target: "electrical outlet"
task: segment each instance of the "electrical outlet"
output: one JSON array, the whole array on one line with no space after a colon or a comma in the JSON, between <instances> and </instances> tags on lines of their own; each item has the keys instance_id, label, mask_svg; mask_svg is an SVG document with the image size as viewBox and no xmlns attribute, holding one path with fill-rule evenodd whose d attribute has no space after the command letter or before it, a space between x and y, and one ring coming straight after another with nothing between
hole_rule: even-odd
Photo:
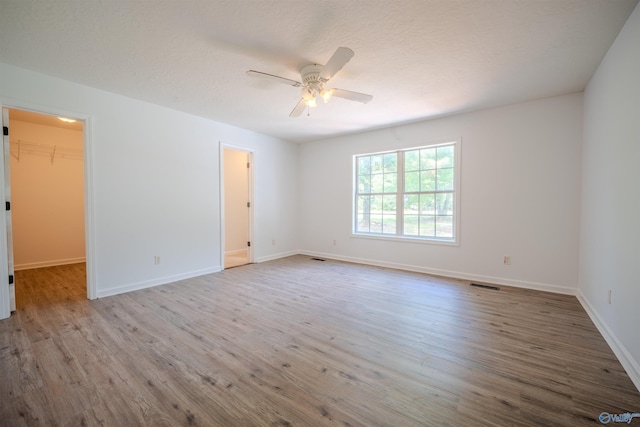
<instances>
[{"instance_id":1,"label":"electrical outlet","mask_svg":"<svg viewBox=\"0 0 640 427\"><path fill-rule=\"evenodd\" d=\"M272 246L275 246L276 244L276 240L274 239L272 239Z\"/></svg>"},{"instance_id":2,"label":"electrical outlet","mask_svg":"<svg viewBox=\"0 0 640 427\"><path fill-rule=\"evenodd\" d=\"M335 238L332 242L333 246L336 246L336 241Z\"/></svg>"},{"instance_id":3,"label":"electrical outlet","mask_svg":"<svg viewBox=\"0 0 640 427\"><path fill-rule=\"evenodd\" d=\"M612 302L612 290L608 290L608 304L611 304Z\"/></svg>"},{"instance_id":4,"label":"electrical outlet","mask_svg":"<svg viewBox=\"0 0 640 427\"><path fill-rule=\"evenodd\" d=\"M160 264L160 256L156 256L158 255L154 256L154 264Z\"/></svg>"},{"instance_id":5,"label":"electrical outlet","mask_svg":"<svg viewBox=\"0 0 640 427\"><path fill-rule=\"evenodd\" d=\"M505 255L503 259L504 266L505 265L511 265L511 256Z\"/></svg>"}]
</instances>

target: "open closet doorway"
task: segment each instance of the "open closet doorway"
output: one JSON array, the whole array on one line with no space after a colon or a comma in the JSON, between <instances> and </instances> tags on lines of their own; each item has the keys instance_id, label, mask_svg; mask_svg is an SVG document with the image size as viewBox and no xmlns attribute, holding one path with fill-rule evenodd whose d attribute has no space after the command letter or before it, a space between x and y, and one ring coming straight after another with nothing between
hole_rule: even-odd
<instances>
[{"instance_id":1,"label":"open closet doorway","mask_svg":"<svg viewBox=\"0 0 640 427\"><path fill-rule=\"evenodd\" d=\"M86 272L85 226L84 121L4 107L3 112L8 114L9 140L5 147L5 185L11 197L11 209L7 223L9 274L14 275L11 310L20 310L25 307L39 307L86 300L88 296Z\"/></svg>"},{"instance_id":2,"label":"open closet doorway","mask_svg":"<svg viewBox=\"0 0 640 427\"><path fill-rule=\"evenodd\" d=\"M222 161L223 203L223 237L223 268L229 268L244 265L252 262L252 249L251 244L253 207L252 202L252 153L238 149L223 146L221 150Z\"/></svg>"}]
</instances>

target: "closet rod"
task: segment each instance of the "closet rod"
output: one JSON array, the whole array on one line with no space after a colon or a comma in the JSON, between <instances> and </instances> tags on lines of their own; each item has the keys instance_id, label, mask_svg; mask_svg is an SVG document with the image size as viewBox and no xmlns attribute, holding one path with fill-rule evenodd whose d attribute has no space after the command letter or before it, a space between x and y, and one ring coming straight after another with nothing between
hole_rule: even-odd
<instances>
[{"instance_id":1,"label":"closet rod","mask_svg":"<svg viewBox=\"0 0 640 427\"><path fill-rule=\"evenodd\" d=\"M19 140L16 141L11 141L11 155L14 156L19 162L22 154L45 155L50 157L52 165L55 158L61 158L83 160L83 153L82 149L66 146L30 142Z\"/></svg>"}]
</instances>

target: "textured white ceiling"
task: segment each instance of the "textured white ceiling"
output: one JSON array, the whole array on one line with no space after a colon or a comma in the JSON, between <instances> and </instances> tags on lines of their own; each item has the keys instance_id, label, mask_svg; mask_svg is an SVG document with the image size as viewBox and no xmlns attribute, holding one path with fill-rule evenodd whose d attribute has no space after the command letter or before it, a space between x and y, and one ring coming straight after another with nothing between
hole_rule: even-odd
<instances>
[{"instance_id":1,"label":"textured white ceiling","mask_svg":"<svg viewBox=\"0 0 640 427\"><path fill-rule=\"evenodd\" d=\"M549 96L582 91L638 0L335 0L313 1L279 0L176 0L170 1L0 0L0 61L292 141L304 142L324 137ZM374 95L373 102L362 104L336 98L296 118L287 117L301 96L298 88L247 77L245 71L251 69L299 80L299 69L310 62L324 64L339 46L351 47L356 54L328 85Z\"/></svg>"}]
</instances>

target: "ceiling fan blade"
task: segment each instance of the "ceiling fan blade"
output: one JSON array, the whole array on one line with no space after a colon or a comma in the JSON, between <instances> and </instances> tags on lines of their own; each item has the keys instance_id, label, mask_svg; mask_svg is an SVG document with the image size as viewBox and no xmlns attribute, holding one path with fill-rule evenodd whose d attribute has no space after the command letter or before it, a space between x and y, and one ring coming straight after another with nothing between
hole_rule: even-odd
<instances>
[{"instance_id":1,"label":"ceiling fan blade","mask_svg":"<svg viewBox=\"0 0 640 427\"><path fill-rule=\"evenodd\" d=\"M328 61L323 69L319 75L319 79L325 82L331 79L337 72L341 70L346 63L354 56L354 52L350 49L345 47L339 47Z\"/></svg>"},{"instance_id":2,"label":"ceiling fan blade","mask_svg":"<svg viewBox=\"0 0 640 427\"><path fill-rule=\"evenodd\" d=\"M335 88L331 90L332 96L335 96L354 101L364 103L366 104L372 100L373 96L371 95L340 89Z\"/></svg>"},{"instance_id":3,"label":"ceiling fan blade","mask_svg":"<svg viewBox=\"0 0 640 427\"><path fill-rule=\"evenodd\" d=\"M296 87L301 87L302 85L300 82L282 77L274 75L253 70L248 70L246 73L248 76L253 77L266 79L277 82L289 85Z\"/></svg>"},{"instance_id":4,"label":"ceiling fan blade","mask_svg":"<svg viewBox=\"0 0 640 427\"><path fill-rule=\"evenodd\" d=\"M300 116L306 107L305 101L302 97L297 105L294 108L291 112L289 116L292 117L296 117Z\"/></svg>"}]
</instances>

